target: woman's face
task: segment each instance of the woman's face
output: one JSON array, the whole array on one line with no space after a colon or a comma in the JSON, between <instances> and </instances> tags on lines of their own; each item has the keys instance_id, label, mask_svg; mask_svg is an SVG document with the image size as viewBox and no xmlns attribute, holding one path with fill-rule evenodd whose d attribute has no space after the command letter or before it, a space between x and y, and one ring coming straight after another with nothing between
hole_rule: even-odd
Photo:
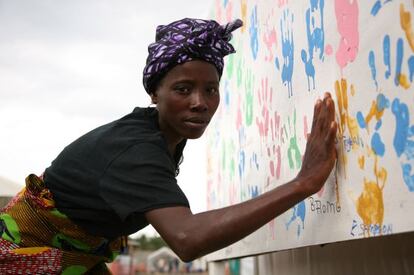
<instances>
[{"instance_id":1,"label":"woman's face","mask_svg":"<svg viewBox=\"0 0 414 275\"><path fill-rule=\"evenodd\" d=\"M159 122L160 128L166 138L169 145L176 145L184 138L192 139L199 138L204 132L210 120L214 114L218 106L220 100L219 89L219 75L214 65L204 61L194 60L176 66L170 70L160 82L155 92L151 96L153 103L157 104L157 108L159 112Z\"/></svg>"}]
</instances>

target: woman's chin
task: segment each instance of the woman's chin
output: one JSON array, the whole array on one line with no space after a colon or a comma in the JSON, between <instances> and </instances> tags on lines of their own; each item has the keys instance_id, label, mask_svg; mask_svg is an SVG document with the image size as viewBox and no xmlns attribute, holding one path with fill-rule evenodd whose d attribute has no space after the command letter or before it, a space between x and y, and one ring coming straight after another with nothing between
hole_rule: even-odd
<instances>
[{"instance_id":1,"label":"woman's chin","mask_svg":"<svg viewBox=\"0 0 414 275\"><path fill-rule=\"evenodd\" d=\"M203 130L196 131L192 131L186 135L185 134L185 138L190 139L197 139L199 138L204 134L205 130L206 129L201 129Z\"/></svg>"}]
</instances>

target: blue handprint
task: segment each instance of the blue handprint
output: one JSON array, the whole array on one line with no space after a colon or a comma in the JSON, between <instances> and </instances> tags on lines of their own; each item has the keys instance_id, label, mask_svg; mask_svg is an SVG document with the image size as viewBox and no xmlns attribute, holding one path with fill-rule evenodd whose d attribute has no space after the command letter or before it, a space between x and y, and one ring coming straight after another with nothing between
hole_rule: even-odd
<instances>
[{"instance_id":1,"label":"blue handprint","mask_svg":"<svg viewBox=\"0 0 414 275\"><path fill-rule=\"evenodd\" d=\"M292 25L293 21L293 13L291 16L289 10L284 10L282 18L280 22L281 26L281 34L282 48L283 62L282 73L281 75L283 83L288 86L288 96L290 97L293 95L292 90L292 80L294 60L294 54L293 29Z\"/></svg>"},{"instance_id":2,"label":"blue handprint","mask_svg":"<svg viewBox=\"0 0 414 275\"><path fill-rule=\"evenodd\" d=\"M376 118L376 122L373 134L371 138L371 147L377 156L384 157L386 149L385 145L382 140L379 130L382 125L382 115L385 109L386 109L390 106L389 99L383 94L381 93L377 95L376 101L374 101L369 112L365 117L361 111L358 111L356 116L360 129L368 128L370 120L374 117ZM375 116L372 114L376 114Z\"/></svg>"},{"instance_id":3,"label":"blue handprint","mask_svg":"<svg viewBox=\"0 0 414 275\"><path fill-rule=\"evenodd\" d=\"M399 98L395 98L392 104L392 111L395 117L396 121L396 128L394 136L393 144L398 157L400 157L403 176L404 181L408 188L410 192L414 192L414 172L412 169L414 162L414 125L410 125L410 116L408 106L404 103L400 102Z\"/></svg>"},{"instance_id":4,"label":"blue handprint","mask_svg":"<svg viewBox=\"0 0 414 275\"><path fill-rule=\"evenodd\" d=\"M299 236L301 232L301 229L304 229L304 222L306 214L306 206L304 201L301 201L293 207L293 211L292 215L290 219L286 224L286 229L289 229L289 227L293 221L294 222L296 219L300 219L301 223L301 226L299 223L297 226L297 236Z\"/></svg>"},{"instance_id":5,"label":"blue handprint","mask_svg":"<svg viewBox=\"0 0 414 275\"><path fill-rule=\"evenodd\" d=\"M323 61L324 49L324 31L323 16L324 0L317 0L315 1L311 1L310 6L306 12L306 28L308 43L308 52L304 48L301 52L301 58L304 63L305 67L305 72L307 76L308 84L308 92L310 89L310 78L312 79L313 85L313 89L315 89L315 69L313 63L313 57L314 51L319 51L319 59ZM319 24L315 24L315 23L319 17Z\"/></svg>"},{"instance_id":6,"label":"blue handprint","mask_svg":"<svg viewBox=\"0 0 414 275\"><path fill-rule=\"evenodd\" d=\"M401 86L406 89L408 89L410 85L407 82L406 75L403 73L402 68L404 56L404 43L402 38L398 38L396 45L395 60L395 65L394 82L395 86ZM389 35L385 35L383 41L383 60L387 70L386 69L385 76L387 80L391 75L391 66L390 39ZM413 69L413 62L414 56L411 56L407 61L410 77L410 81L413 81L411 76Z\"/></svg>"},{"instance_id":7,"label":"blue handprint","mask_svg":"<svg viewBox=\"0 0 414 275\"><path fill-rule=\"evenodd\" d=\"M258 29L257 10L257 6L255 6L252 11L250 19L251 20L251 24L249 30L250 38L250 42L253 58L254 59L256 59L258 51Z\"/></svg>"}]
</instances>

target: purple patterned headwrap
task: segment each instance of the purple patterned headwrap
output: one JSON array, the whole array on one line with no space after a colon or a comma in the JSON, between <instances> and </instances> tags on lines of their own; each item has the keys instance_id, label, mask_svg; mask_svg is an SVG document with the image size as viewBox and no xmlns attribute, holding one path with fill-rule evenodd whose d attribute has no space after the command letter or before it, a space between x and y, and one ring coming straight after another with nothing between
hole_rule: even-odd
<instances>
[{"instance_id":1,"label":"purple patterned headwrap","mask_svg":"<svg viewBox=\"0 0 414 275\"><path fill-rule=\"evenodd\" d=\"M224 64L223 57L235 51L233 47L229 42L232 37L231 32L242 26L242 21L238 19L222 26L213 20L207 20L186 18L173 22L167 25L161 25L156 28L156 41L148 46L149 53L143 73L143 82L145 90L150 94L155 87L154 85L171 69L175 66L195 59L200 59L213 64L217 69L220 78L221 77Z\"/></svg>"}]
</instances>

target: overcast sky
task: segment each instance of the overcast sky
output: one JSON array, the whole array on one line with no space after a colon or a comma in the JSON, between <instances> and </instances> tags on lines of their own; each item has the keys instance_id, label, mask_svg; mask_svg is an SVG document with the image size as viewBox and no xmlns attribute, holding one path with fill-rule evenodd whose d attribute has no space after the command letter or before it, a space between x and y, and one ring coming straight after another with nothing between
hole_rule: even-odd
<instances>
[{"instance_id":1,"label":"overcast sky","mask_svg":"<svg viewBox=\"0 0 414 275\"><path fill-rule=\"evenodd\" d=\"M149 1L77 0L66 1L62 0L0 0L0 175L21 184L29 173L40 174L66 145L84 133L98 126L119 118L128 113L136 106L149 106L150 100L142 86L142 72L147 54L147 47L154 39L156 26L186 17L207 18L213 1L199 1L183 0L165 1L153 0ZM179 178L179 184L187 195L194 213L205 209L206 201L205 168L204 139L196 141L190 141L184 153L185 157Z\"/></svg>"}]
</instances>

